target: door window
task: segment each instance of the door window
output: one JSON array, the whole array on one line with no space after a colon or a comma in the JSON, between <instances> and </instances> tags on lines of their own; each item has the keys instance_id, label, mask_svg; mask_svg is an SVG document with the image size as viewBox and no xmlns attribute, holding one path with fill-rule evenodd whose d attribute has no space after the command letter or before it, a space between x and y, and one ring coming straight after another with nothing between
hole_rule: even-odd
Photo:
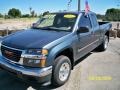
<instances>
[{"instance_id":1,"label":"door window","mask_svg":"<svg viewBox=\"0 0 120 90\"><path fill-rule=\"evenodd\" d=\"M79 22L79 27L88 27L89 29L92 28L91 22L89 16L88 15L86 16L87 15L82 15Z\"/></svg>"}]
</instances>

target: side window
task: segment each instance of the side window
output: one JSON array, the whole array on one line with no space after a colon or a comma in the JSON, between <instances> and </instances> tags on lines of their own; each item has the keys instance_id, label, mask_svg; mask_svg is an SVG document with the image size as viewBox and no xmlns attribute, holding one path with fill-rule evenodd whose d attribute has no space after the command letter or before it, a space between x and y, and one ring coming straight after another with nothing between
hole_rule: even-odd
<instances>
[{"instance_id":1,"label":"side window","mask_svg":"<svg viewBox=\"0 0 120 90\"><path fill-rule=\"evenodd\" d=\"M92 24L93 22L93 27L97 27L98 25L97 19L95 15L93 14L91 14Z\"/></svg>"},{"instance_id":2,"label":"side window","mask_svg":"<svg viewBox=\"0 0 120 90\"><path fill-rule=\"evenodd\" d=\"M91 23L89 16L86 16L82 15L79 22L79 27L85 27L92 28Z\"/></svg>"}]
</instances>

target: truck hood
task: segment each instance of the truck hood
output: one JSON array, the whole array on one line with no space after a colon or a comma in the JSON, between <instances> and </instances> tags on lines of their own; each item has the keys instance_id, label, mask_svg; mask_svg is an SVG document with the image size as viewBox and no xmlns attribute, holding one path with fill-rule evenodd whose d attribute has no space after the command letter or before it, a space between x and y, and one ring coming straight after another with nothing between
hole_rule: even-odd
<instances>
[{"instance_id":1,"label":"truck hood","mask_svg":"<svg viewBox=\"0 0 120 90\"><path fill-rule=\"evenodd\" d=\"M32 30L26 30L18 32L15 33L8 36L4 38L2 44L7 46L10 47L20 49L31 49L29 48L33 49L36 49L41 48L50 43L53 42L53 41L58 39L70 33L71 32L59 31L60 32L55 31L41 30L36 30L30 29Z\"/></svg>"}]
</instances>

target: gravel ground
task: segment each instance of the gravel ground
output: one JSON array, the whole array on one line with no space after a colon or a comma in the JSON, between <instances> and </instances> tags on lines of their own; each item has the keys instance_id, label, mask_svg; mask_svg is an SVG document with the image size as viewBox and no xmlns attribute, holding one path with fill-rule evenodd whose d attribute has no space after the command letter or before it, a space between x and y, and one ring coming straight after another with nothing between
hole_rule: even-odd
<instances>
[{"instance_id":1,"label":"gravel ground","mask_svg":"<svg viewBox=\"0 0 120 90\"><path fill-rule=\"evenodd\" d=\"M2 21L0 18L0 30L4 30L9 29L10 30L14 30L27 29L28 28L40 18L22 18L20 19L5 19L7 20L2 19Z\"/></svg>"},{"instance_id":2,"label":"gravel ground","mask_svg":"<svg viewBox=\"0 0 120 90\"><path fill-rule=\"evenodd\" d=\"M0 90L51 90L49 89L58 90L120 90L120 68L119 70L120 66L120 40L119 38L115 39L111 38L109 46L107 50L108 51L102 52L95 52L95 51L90 53L83 58L78 61L80 62L77 62L75 67L71 74L70 78L66 84L60 87L56 88L52 87L53 86L48 86L32 85L25 83L22 81L18 80L14 77L6 72L2 70L0 72Z\"/></svg>"}]
</instances>

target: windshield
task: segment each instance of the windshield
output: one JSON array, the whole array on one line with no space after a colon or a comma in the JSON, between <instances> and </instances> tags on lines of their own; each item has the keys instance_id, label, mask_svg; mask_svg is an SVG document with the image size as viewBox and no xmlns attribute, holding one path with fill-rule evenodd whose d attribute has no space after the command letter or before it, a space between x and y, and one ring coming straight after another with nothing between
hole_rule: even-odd
<instances>
[{"instance_id":1,"label":"windshield","mask_svg":"<svg viewBox=\"0 0 120 90\"><path fill-rule=\"evenodd\" d=\"M72 14L68 13L64 14L66 13L58 13L54 14L49 14L42 17L33 27L33 28L38 29L49 30L53 30L60 31L60 30L64 31L68 31L72 30L75 23L76 22L77 14Z\"/></svg>"}]
</instances>

